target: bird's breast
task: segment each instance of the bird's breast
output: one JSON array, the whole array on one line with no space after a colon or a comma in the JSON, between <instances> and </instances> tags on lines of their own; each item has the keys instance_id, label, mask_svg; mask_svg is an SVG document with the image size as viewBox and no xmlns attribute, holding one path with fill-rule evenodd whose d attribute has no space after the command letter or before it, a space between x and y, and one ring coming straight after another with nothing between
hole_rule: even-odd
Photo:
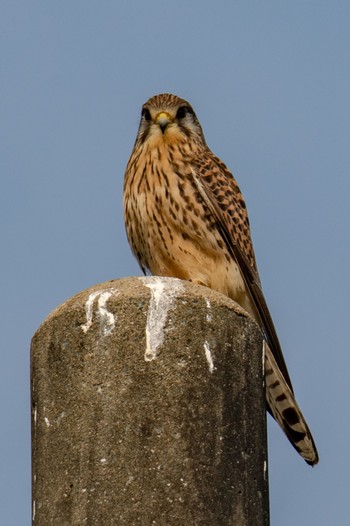
<instances>
[{"instance_id":1,"label":"bird's breast","mask_svg":"<svg viewBox=\"0 0 350 526\"><path fill-rule=\"evenodd\" d=\"M162 156L162 152L158 151L143 163L135 164L133 172L128 175L129 181L125 184L124 200L125 220L128 238L133 250L141 266L148 269L152 274L176 277L205 285L225 294L236 300L244 294L245 284L237 265L229 253L219 231L215 220L200 195L191 176L191 164L184 162L175 162L173 158Z\"/></svg>"}]
</instances>

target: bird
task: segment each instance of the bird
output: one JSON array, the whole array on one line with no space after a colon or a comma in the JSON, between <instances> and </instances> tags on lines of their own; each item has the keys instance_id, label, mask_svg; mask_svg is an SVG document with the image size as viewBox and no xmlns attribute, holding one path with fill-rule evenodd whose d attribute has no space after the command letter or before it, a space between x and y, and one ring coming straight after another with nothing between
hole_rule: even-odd
<instances>
[{"instance_id":1,"label":"bird","mask_svg":"<svg viewBox=\"0 0 350 526\"><path fill-rule=\"evenodd\" d=\"M123 197L124 218L127 237L132 250L144 274L179 278L211 288L229 297L241 306L255 321L263 332L265 352L265 382L267 409L278 423L295 449L310 466L317 464L319 458L315 443L305 419L296 401L291 381L273 321L264 298L252 242L246 204L235 178L223 162L208 147L199 121L191 104L178 96L168 93L152 96L142 107L140 123L135 143L125 171Z\"/></svg>"}]
</instances>

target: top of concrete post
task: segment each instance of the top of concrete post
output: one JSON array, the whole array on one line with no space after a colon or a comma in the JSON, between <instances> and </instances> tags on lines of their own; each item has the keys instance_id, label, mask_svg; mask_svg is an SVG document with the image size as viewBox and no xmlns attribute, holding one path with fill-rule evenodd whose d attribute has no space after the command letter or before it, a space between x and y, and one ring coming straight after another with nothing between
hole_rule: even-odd
<instances>
[{"instance_id":1,"label":"top of concrete post","mask_svg":"<svg viewBox=\"0 0 350 526\"><path fill-rule=\"evenodd\" d=\"M172 278L149 277L122 279L99 284L78 294L53 311L38 329L32 341L33 524L37 526L82 524L97 525L158 525L199 524L206 526L268 524L268 492L266 466L266 434L262 334L248 314L228 298L210 289Z\"/></svg>"}]
</instances>

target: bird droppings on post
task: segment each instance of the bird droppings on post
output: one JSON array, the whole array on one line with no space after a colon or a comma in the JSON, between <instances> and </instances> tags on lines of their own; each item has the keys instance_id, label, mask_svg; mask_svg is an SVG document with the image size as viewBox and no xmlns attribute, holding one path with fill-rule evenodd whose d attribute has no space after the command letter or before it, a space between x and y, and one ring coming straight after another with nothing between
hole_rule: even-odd
<instances>
[{"instance_id":1,"label":"bird droppings on post","mask_svg":"<svg viewBox=\"0 0 350 526\"><path fill-rule=\"evenodd\" d=\"M208 341L205 341L203 347L204 345L205 354L209 367L209 372L212 374L215 368L214 365L211 350Z\"/></svg>"},{"instance_id":2,"label":"bird droppings on post","mask_svg":"<svg viewBox=\"0 0 350 526\"><path fill-rule=\"evenodd\" d=\"M145 361L151 361L155 359L157 355L159 347L163 344L164 338L164 329L169 309L172 308L174 300L183 288L180 280L170 280L166 278L160 277L147 278L141 277L140 281L151 290L151 296L148 310L146 328L146 349L144 357Z\"/></svg>"},{"instance_id":3,"label":"bird droppings on post","mask_svg":"<svg viewBox=\"0 0 350 526\"><path fill-rule=\"evenodd\" d=\"M85 333L89 330L92 325L93 311L93 305L95 298L101 294L101 292L99 291L95 291L89 295L88 300L87 300L85 305L87 322L86 323L81 325L81 327L84 333Z\"/></svg>"},{"instance_id":4,"label":"bird droppings on post","mask_svg":"<svg viewBox=\"0 0 350 526\"><path fill-rule=\"evenodd\" d=\"M107 310L106 305L109 298L116 291L113 288L111 292L105 292L101 294L98 303L99 314L103 332L104 335L108 335L111 334L115 326L115 321L116 323L115 317L112 313Z\"/></svg>"},{"instance_id":5,"label":"bird droppings on post","mask_svg":"<svg viewBox=\"0 0 350 526\"><path fill-rule=\"evenodd\" d=\"M208 311L206 318L208 322L211 322L212 320L211 308L211 304L209 299L206 299L206 303Z\"/></svg>"},{"instance_id":6,"label":"bird droppings on post","mask_svg":"<svg viewBox=\"0 0 350 526\"><path fill-rule=\"evenodd\" d=\"M267 462L265 459L263 463L264 476L264 480L267 480Z\"/></svg>"},{"instance_id":7,"label":"bird droppings on post","mask_svg":"<svg viewBox=\"0 0 350 526\"><path fill-rule=\"evenodd\" d=\"M104 291L96 291L90 294L87 301L85 305L87 322L80 326L85 334L89 330L92 325L93 321L93 306L96 298L98 298L97 305L97 310L101 326L102 334L106 336L111 334L115 327L116 320L114 315L106 309L106 303L110 297L117 292L117 289L111 288L110 290Z\"/></svg>"}]
</instances>

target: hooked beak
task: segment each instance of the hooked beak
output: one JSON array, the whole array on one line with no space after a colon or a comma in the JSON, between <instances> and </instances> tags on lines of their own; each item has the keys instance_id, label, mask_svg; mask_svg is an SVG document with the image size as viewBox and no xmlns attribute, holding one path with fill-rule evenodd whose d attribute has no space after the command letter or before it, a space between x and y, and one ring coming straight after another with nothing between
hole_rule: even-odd
<instances>
[{"instance_id":1,"label":"hooked beak","mask_svg":"<svg viewBox=\"0 0 350 526\"><path fill-rule=\"evenodd\" d=\"M156 124L158 124L163 134L164 134L165 131L167 127L173 120L169 113L165 112L162 112L158 113L155 120Z\"/></svg>"}]
</instances>

